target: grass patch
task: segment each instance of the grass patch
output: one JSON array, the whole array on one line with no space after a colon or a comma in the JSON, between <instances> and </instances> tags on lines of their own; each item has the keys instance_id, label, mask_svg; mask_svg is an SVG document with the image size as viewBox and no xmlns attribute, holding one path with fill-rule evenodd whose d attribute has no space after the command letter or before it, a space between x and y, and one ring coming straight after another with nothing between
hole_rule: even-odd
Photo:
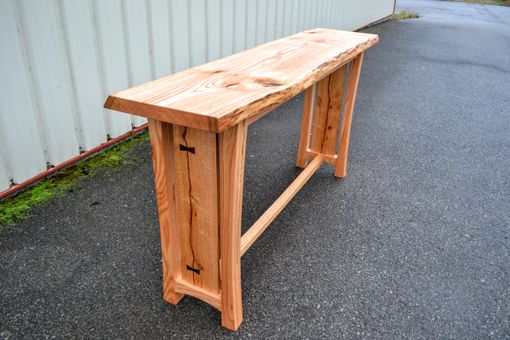
<instances>
[{"instance_id":1,"label":"grass patch","mask_svg":"<svg viewBox=\"0 0 510 340\"><path fill-rule=\"evenodd\" d=\"M29 217L33 207L48 201L65 193L73 189L81 180L95 175L100 171L104 169L115 169L126 163L127 156L134 146L149 139L147 132L144 132L103 152L93 156L67 168L63 169L52 176L39 182L35 185L16 195L8 198L0 202L0 232L9 227Z\"/></svg>"},{"instance_id":2,"label":"grass patch","mask_svg":"<svg viewBox=\"0 0 510 340\"><path fill-rule=\"evenodd\" d=\"M404 11L401 11L392 15L391 19L394 20L399 20L414 19L419 18L419 14L418 13L406 10L402 10Z\"/></svg>"},{"instance_id":3,"label":"grass patch","mask_svg":"<svg viewBox=\"0 0 510 340\"><path fill-rule=\"evenodd\" d=\"M510 6L510 2L506 0L449 0L447 1L460 2L473 3L487 5L493 5L506 6Z\"/></svg>"}]
</instances>

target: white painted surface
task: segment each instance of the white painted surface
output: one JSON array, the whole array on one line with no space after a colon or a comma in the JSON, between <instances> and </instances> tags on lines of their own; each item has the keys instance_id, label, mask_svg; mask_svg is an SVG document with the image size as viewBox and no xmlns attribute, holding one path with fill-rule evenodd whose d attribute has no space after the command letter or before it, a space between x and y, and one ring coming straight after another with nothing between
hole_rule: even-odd
<instances>
[{"instance_id":1,"label":"white painted surface","mask_svg":"<svg viewBox=\"0 0 510 340\"><path fill-rule=\"evenodd\" d=\"M105 142L108 137L113 138L145 123L145 119L103 109L102 106L108 94L175 72L244 50L253 46L304 30L319 27L353 30L390 15L393 9L393 0L107 0L1 0L0 5L0 120L0 192L6 189L13 183L20 183L55 165Z\"/></svg>"},{"instance_id":2,"label":"white painted surface","mask_svg":"<svg viewBox=\"0 0 510 340\"><path fill-rule=\"evenodd\" d=\"M74 156L79 153L78 144L82 142L81 133L72 91L73 84L71 80L67 55L59 10L59 1L43 0L36 1L24 0L15 2L19 8L22 29L26 35L26 53L28 57L28 63L31 70L31 76L35 98L39 107L47 150L47 161L51 166L60 163ZM16 98L17 101L23 98ZM15 82L12 86L16 86Z\"/></svg>"},{"instance_id":3,"label":"white painted surface","mask_svg":"<svg viewBox=\"0 0 510 340\"><path fill-rule=\"evenodd\" d=\"M19 18L13 1L5 2L0 2L0 40L2 48L0 55L0 152L3 173L0 174L0 190L6 190L11 181L20 182L46 170L46 148L43 144L44 139L41 135L42 127L38 118L40 116L38 110L31 86L31 78L26 59L23 52L24 40L17 30Z\"/></svg>"}]
</instances>

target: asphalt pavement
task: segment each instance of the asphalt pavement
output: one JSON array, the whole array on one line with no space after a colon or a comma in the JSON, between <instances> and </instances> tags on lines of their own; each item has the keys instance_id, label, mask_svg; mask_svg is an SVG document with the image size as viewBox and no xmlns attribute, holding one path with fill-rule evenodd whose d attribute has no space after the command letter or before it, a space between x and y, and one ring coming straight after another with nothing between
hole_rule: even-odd
<instances>
[{"instance_id":1,"label":"asphalt pavement","mask_svg":"<svg viewBox=\"0 0 510 340\"><path fill-rule=\"evenodd\" d=\"M347 180L336 180L330 167L324 165L242 259L244 322L235 334L220 327L220 314L213 308L188 296L176 307L162 301L159 233L149 144L143 143L132 150L124 167L83 181L75 190L36 209L32 217L0 237L0 338L125 338L144 339L167 338L387 338L510 338L510 8L438 1L399 1L397 8L418 11L420 19L388 22L367 29L380 35L380 43L366 53L352 128ZM298 96L252 126L249 132L243 214L243 226L250 226L300 171L294 167L303 97Z\"/></svg>"}]
</instances>

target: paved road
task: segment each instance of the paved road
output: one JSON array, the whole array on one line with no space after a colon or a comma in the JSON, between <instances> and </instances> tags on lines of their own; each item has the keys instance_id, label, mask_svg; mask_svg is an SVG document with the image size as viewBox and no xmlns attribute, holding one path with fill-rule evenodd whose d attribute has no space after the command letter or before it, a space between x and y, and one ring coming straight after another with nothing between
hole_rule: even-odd
<instances>
[{"instance_id":1,"label":"paved road","mask_svg":"<svg viewBox=\"0 0 510 340\"><path fill-rule=\"evenodd\" d=\"M219 315L213 308L187 297L176 308L161 301L161 272L157 217L149 149L145 143L134 150L127 165L118 171L87 180L81 188L36 210L34 217L0 239L0 338L82 337L91 338L234 337L251 338L510 338L510 94L510 8L427 1L400 1L398 7L419 11L421 19L386 23L369 29L380 34L381 43L367 53L353 126L348 180L333 180L331 169L324 165L242 260L244 310L245 322L235 335L219 327ZM298 173L293 167L302 97L297 97L250 129L243 223L250 225Z\"/></svg>"}]
</instances>

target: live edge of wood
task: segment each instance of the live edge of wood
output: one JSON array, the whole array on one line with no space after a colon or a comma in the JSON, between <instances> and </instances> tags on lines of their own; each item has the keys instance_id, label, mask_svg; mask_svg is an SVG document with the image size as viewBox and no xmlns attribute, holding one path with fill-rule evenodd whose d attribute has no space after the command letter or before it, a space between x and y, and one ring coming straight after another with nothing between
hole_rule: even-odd
<instances>
[{"instance_id":1,"label":"live edge of wood","mask_svg":"<svg viewBox=\"0 0 510 340\"><path fill-rule=\"evenodd\" d=\"M129 113L165 122L212 132L222 132L241 121L265 114L339 68L359 54L378 42L378 35L318 28L264 44L243 52L171 75L110 95L105 104L105 108Z\"/></svg>"}]
</instances>

